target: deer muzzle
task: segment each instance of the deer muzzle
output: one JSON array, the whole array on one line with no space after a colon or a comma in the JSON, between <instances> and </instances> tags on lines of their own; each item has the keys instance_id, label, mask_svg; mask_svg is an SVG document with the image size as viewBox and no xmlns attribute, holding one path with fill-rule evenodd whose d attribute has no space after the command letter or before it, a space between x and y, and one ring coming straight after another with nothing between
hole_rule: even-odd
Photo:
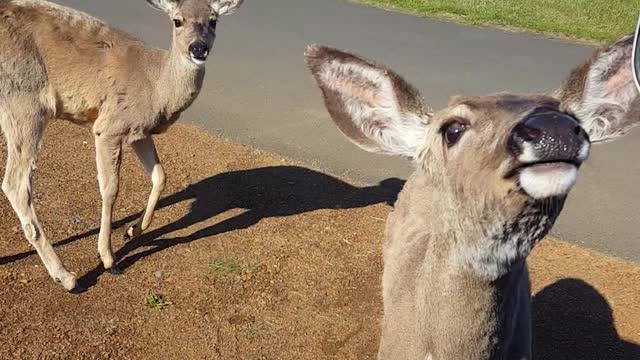
<instances>
[{"instance_id":1,"label":"deer muzzle","mask_svg":"<svg viewBox=\"0 0 640 360\"><path fill-rule=\"evenodd\" d=\"M201 63L205 62L209 54L209 47L206 43L201 41L197 41L189 46L189 52L191 57L193 61L197 63Z\"/></svg>"},{"instance_id":2,"label":"deer muzzle","mask_svg":"<svg viewBox=\"0 0 640 360\"><path fill-rule=\"evenodd\" d=\"M519 165L514 169L513 174L518 174L520 186L530 196L537 199L566 195L575 182L580 165L587 159L590 147L588 135L575 118L569 115L549 109L539 109L529 115L515 126L510 136L508 143L509 150L516 159Z\"/></svg>"}]
</instances>

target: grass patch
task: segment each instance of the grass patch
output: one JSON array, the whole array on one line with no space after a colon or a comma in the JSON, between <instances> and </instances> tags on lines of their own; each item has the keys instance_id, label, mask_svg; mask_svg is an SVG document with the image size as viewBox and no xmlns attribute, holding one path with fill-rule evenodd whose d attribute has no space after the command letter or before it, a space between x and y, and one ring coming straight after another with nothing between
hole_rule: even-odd
<instances>
[{"instance_id":1,"label":"grass patch","mask_svg":"<svg viewBox=\"0 0 640 360\"><path fill-rule=\"evenodd\" d=\"M634 30L640 6L640 0L477 0L356 0L364 4L410 12L417 15L450 19L471 25L498 25L572 38L602 42L615 40L622 35Z\"/></svg>"},{"instance_id":2,"label":"grass patch","mask_svg":"<svg viewBox=\"0 0 640 360\"><path fill-rule=\"evenodd\" d=\"M221 274L226 275L237 274L241 272L241 266L236 260L230 259L221 259L213 261L209 265L209 270L212 272Z\"/></svg>"},{"instance_id":3,"label":"grass patch","mask_svg":"<svg viewBox=\"0 0 640 360\"><path fill-rule=\"evenodd\" d=\"M252 274L257 272L260 268L260 264L250 264L243 268L243 266L237 261L233 259L219 259L212 262L208 265L209 271L217 274L228 275L235 275L244 272Z\"/></svg>"},{"instance_id":4,"label":"grass patch","mask_svg":"<svg viewBox=\"0 0 640 360\"><path fill-rule=\"evenodd\" d=\"M173 304L173 303L165 300L162 295L161 295L154 293L150 293L145 299L145 305L150 308L155 309L163 309Z\"/></svg>"},{"instance_id":5,"label":"grass patch","mask_svg":"<svg viewBox=\"0 0 640 360\"><path fill-rule=\"evenodd\" d=\"M251 324L246 328L245 333L248 339L253 340L263 338L273 333L274 329L274 325L270 321L262 321L256 322Z\"/></svg>"}]
</instances>

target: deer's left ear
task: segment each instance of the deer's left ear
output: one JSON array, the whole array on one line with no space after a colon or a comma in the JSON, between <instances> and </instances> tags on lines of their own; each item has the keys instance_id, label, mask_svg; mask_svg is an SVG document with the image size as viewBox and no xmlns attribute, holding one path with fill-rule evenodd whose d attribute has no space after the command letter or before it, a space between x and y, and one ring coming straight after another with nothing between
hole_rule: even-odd
<instances>
[{"instance_id":1,"label":"deer's left ear","mask_svg":"<svg viewBox=\"0 0 640 360\"><path fill-rule=\"evenodd\" d=\"M213 0L211 5L213 10L218 16L229 15L235 12L242 4L245 0Z\"/></svg>"},{"instance_id":2,"label":"deer's left ear","mask_svg":"<svg viewBox=\"0 0 640 360\"><path fill-rule=\"evenodd\" d=\"M635 83L632 59L634 40L633 34L629 34L610 45L597 51L590 59L574 70L563 84L554 94L561 102L562 108L574 113L588 133L592 142L612 140L623 135L632 127L640 124L640 102L639 93Z\"/></svg>"}]
</instances>

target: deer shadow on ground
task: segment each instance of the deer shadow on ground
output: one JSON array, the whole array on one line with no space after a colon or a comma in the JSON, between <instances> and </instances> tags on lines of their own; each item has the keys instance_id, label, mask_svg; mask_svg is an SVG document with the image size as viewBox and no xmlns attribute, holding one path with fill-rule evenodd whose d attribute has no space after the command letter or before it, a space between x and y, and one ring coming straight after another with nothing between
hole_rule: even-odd
<instances>
[{"instance_id":1,"label":"deer shadow on ground","mask_svg":"<svg viewBox=\"0 0 640 360\"><path fill-rule=\"evenodd\" d=\"M620 338L614 326L612 310L606 299L594 288L582 280L576 279L563 279L543 289L533 299L532 310L534 359L553 360L573 359L590 360L623 360L640 359L640 346Z\"/></svg>"},{"instance_id":2,"label":"deer shadow on ground","mask_svg":"<svg viewBox=\"0 0 640 360\"><path fill-rule=\"evenodd\" d=\"M276 166L223 173L204 179L160 200L157 209L174 205L186 201L191 201L189 213L167 225L154 229L127 243L115 253L119 269L126 269L140 259L180 244L188 243L227 232L247 228L266 218L291 216L321 209L341 209L358 208L380 203L393 204L404 184L404 180L393 178L387 179L374 186L357 187L331 176L306 168L294 166ZM171 233L205 221L233 209L245 209L241 214L204 228L184 237L159 238ZM79 279L84 288L95 284L99 276L104 272L100 265ZM55 246L65 245L87 237L97 235L100 229L94 229L59 242ZM141 214L137 213L115 222L112 227L119 228L136 220ZM0 259L0 265L36 254L32 251Z\"/></svg>"}]
</instances>

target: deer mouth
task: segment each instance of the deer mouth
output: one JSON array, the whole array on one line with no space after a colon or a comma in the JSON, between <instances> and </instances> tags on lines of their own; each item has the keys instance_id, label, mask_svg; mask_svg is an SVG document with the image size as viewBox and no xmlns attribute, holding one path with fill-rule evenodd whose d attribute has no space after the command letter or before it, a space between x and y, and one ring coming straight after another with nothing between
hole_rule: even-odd
<instances>
[{"instance_id":1,"label":"deer mouth","mask_svg":"<svg viewBox=\"0 0 640 360\"><path fill-rule=\"evenodd\" d=\"M206 62L208 54L208 53L205 54L197 56L193 54L190 54L190 57L192 61L193 62L197 65L202 65Z\"/></svg>"},{"instance_id":2,"label":"deer mouth","mask_svg":"<svg viewBox=\"0 0 640 360\"><path fill-rule=\"evenodd\" d=\"M541 199L558 196L566 195L575 183L581 162L576 159L552 159L550 160L539 161L522 164L511 171L511 177L517 177L519 185L526 194L535 199Z\"/></svg>"},{"instance_id":3,"label":"deer mouth","mask_svg":"<svg viewBox=\"0 0 640 360\"><path fill-rule=\"evenodd\" d=\"M525 170L529 169L532 171L543 173L548 171L559 170L568 168L572 167L579 168L582 162L576 159L552 159L550 160L544 160L521 163L506 173L505 178L512 178L516 176L521 174Z\"/></svg>"}]
</instances>

